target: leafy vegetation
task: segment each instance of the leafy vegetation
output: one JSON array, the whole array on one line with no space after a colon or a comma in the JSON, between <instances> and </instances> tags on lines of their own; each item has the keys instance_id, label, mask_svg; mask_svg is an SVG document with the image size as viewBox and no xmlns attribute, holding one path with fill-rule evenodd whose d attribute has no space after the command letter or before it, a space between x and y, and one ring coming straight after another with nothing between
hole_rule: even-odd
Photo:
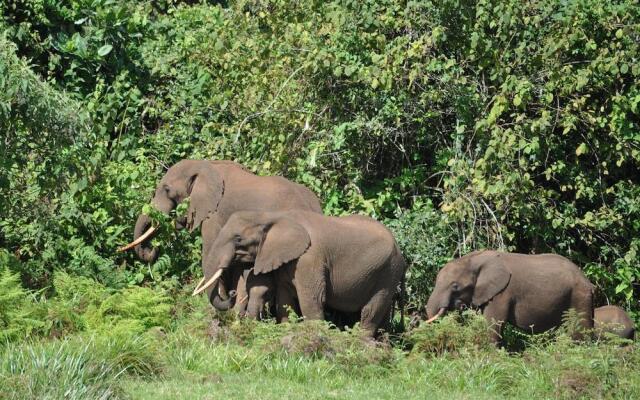
<instances>
[{"instance_id":1,"label":"leafy vegetation","mask_svg":"<svg viewBox=\"0 0 640 400\"><path fill-rule=\"evenodd\" d=\"M484 247L529 253L557 252L578 263L596 286L597 302L621 304L637 321L640 311L640 174L639 86L640 10L635 2L479 0L409 1L388 0L291 2L282 0L185 1L175 0L17 0L0 3L0 341L0 398L67 397L176 396L187 381L193 396L228 393L241 382L252 382L241 389L273 398L286 392L287 384L311 398L339 396L351 386L363 397L383 397L409 386L416 396L523 397L528 389L538 397L637 397L639 384L628 368L639 360L636 346L626 350L600 343L577 346L563 339L531 344L518 356L485 349L478 326L459 332L455 318L374 349L361 346L356 332L337 332L323 325L277 325L227 321L211 328L209 311L183 296L200 268L200 237L172 229L165 217L156 240L163 253L153 265L144 265L131 254L115 254L116 247L130 240L135 218L146 205L157 180L168 166L183 158L234 159L258 174L279 174L308 186L321 198L326 214L365 213L384 221L393 231L411 267L406 284L410 310L422 310L439 267L453 257ZM269 372L273 386L255 378ZM389 383L382 388L373 383L380 375Z\"/></svg>"},{"instance_id":2,"label":"leafy vegetation","mask_svg":"<svg viewBox=\"0 0 640 400\"><path fill-rule=\"evenodd\" d=\"M2 145L0 245L15 259L12 267L32 289L49 286L55 269L92 278L114 288L154 282L174 290L198 269L198 241L183 232L169 232L162 239L163 255L154 266L145 267L130 255L115 255L113 249L130 238L133 221L165 167L183 158L235 159L260 174L281 174L308 186L321 196L327 213L364 212L393 225L412 264L409 292L414 306L423 304L438 266L451 257L482 246L525 252L558 251L580 264L598 287L598 298L638 308L632 300L638 277L639 196L637 174L640 152L638 130L638 9L632 1L608 4L587 0L564 2L398 2L394 1L332 2L235 1L228 4L104 0L55 3L25 0L2 5L1 74ZM425 229L433 240L417 237Z\"/></svg>"}]
</instances>

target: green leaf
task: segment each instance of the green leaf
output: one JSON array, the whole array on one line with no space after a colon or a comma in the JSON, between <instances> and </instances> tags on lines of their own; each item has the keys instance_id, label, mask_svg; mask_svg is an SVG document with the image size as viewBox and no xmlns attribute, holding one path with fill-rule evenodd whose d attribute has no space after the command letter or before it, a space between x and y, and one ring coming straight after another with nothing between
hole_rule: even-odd
<instances>
[{"instance_id":1,"label":"green leaf","mask_svg":"<svg viewBox=\"0 0 640 400\"><path fill-rule=\"evenodd\" d=\"M520 106L522 102L522 100L520 96L518 95L516 95L513 100L513 104L516 106Z\"/></svg>"},{"instance_id":2,"label":"green leaf","mask_svg":"<svg viewBox=\"0 0 640 400\"><path fill-rule=\"evenodd\" d=\"M629 286L630 285L626 282L622 282L618 284L615 289L615 293L618 294L626 290Z\"/></svg>"},{"instance_id":3,"label":"green leaf","mask_svg":"<svg viewBox=\"0 0 640 400\"><path fill-rule=\"evenodd\" d=\"M579 156L586 153L588 149L586 144L584 143L582 143L577 147L575 152L577 156Z\"/></svg>"},{"instance_id":4,"label":"green leaf","mask_svg":"<svg viewBox=\"0 0 640 400\"><path fill-rule=\"evenodd\" d=\"M106 56L108 54L112 51L113 47L113 46L109 44L106 44L104 45L98 49L98 55L102 57Z\"/></svg>"}]
</instances>

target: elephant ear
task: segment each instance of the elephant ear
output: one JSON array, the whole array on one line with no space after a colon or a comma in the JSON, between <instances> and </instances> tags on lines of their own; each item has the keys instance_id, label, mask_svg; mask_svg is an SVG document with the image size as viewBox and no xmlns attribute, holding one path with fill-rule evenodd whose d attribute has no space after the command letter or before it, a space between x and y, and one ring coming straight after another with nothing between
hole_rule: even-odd
<instances>
[{"instance_id":1,"label":"elephant ear","mask_svg":"<svg viewBox=\"0 0 640 400\"><path fill-rule=\"evenodd\" d=\"M286 263L302 256L310 244L310 238L306 229L296 222L286 217L277 219L275 222L266 226L263 241L257 253L254 268L254 273L257 274L271 272Z\"/></svg>"},{"instance_id":2,"label":"elephant ear","mask_svg":"<svg viewBox=\"0 0 640 400\"><path fill-rule=\"evenodd\" d=\"M509 282L511 277L511 274L505 267L499 254L486 261L479 266L479 271L472 299L473 305L480 306L485 304L498 294L505 289Z\"/></svg>"},{"instance_id":3,"label":"elephant ear","mask_svg":"<svg viewBox=\"0 0 640 400\"><path fill-rule=\"evenodd\" d=\"M187 222L190 232L195 229L212 213L216 212L218 206L223 196L224 190L224 181L220 173L216 171L210 162L202 161L191 178L190 189L189 193L190 197L190 202L187 214Z\"/></svg>"}]
</instances>

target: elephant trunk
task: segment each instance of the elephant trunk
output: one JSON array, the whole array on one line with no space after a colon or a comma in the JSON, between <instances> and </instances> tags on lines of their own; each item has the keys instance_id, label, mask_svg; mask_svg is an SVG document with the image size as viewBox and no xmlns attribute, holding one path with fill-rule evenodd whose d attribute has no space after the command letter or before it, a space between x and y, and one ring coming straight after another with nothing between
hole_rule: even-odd
<instances>
[{"instance_id":1,"label":"elephant trunk","mask_svg":"<svg viewBox=\"0 0 640 400\"><path fill-rule=\"evenodd\" d=\"M235 290L232 290L228 293L228 298L225 300L223 299L227 294L222 292L224 291L224 287L219 284L218 286L218 290L213 292L210 300L213 307L220 311L227 311L233 307L236 302L236 294Z\"/></svg>"},{"instance_id":2,"label":"elephant trunk","mask_svg":"<svg viewBox=\"0 0 640 400\"><path fill-rule=\"evenodd\" d=\"M140 259L148 263L154 262L158 257L159 252L157 248L153 248L150 244L153 235L149 235L149 237L145 238L142 242L134 247L135 252ZM146 214L141 214L137 220L134 231L134 242L143 236L151 227L151 220Z\"/></svg>"},{"instance_id":3,"label":"elephant trunk","mask_svg":"<svg viewBox=\"0 0 640 400\"><path fill-rule=\"evenodd\" d=\"M220 296L217 293L212 296L211 301L211 305L219 311L227 311L232 308L235 304L234 298L230 298L226 300L222 300Z\"/></svg>"},{"instance_id":4,"label":"elephant trunk","mask_svg":"<svg viewBox=\"0 0 640 400\"><path fill-rule=\"evenodd\" d=\"M436 319L444 313L448 309L449 303L449 296L436 288L431 295L426 306L427 317L429 318L429 322Z\"/></svg>"},{"instance_id":5,"label":"elephant trunk","mask_svg":"<svg viewBox=\"0 0 640 400\"><path fill-rule=\"evenodd\" d=\"M219 235L215 242L211 253L215 255L212 261L208 260L204 272L204 276L195 289L193 293L194 296L208 289L210 294L210 288L215 287L224 272L229 266L234 257L235 249L233 243L228 243L220 244L220 237ZM224 296L226 293L222 290L218 290L218 295ZM210 268L211 264L215 266L214 268ZM210 296L211 299L215 296Z\"/></svg>"}]
</instances>

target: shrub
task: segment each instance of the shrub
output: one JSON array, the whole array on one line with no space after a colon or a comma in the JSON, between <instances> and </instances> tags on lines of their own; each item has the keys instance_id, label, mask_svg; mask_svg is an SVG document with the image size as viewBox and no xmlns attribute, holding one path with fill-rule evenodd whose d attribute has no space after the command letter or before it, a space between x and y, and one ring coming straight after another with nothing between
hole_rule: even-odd
<instances>
[{"instance_id":1,"label":"shrub","mask_svg":"<svg viewBox=\"0 0 640 400\"><path fill-rule=\"evenodd\" d=\"M234 318L232 313L221 313L225 314L223 319L213 319L208 331L211 338L217 343L227 343L249 347L254 349L259 353L278 360L285 359L326 360L335 365L357 374L359 369L378 368L390 368L399 358L399 352L386 340L375 342L368 338L358 326L342 331L328 322L315 320L305 321L298 319L292 314L289 323L277 324L273 321L265 321L261 322L245 318L239 319Z\"/></svg>"},{"instance_id":2,"label":"shrub","mask_svg":"<svg viewBox=\"0 0 640 400\"><path fill-rule=\"evenodd\" d=\"M412 353L433 356L462 353L483 350L495 350L495 345L491 340L491 327L483 316L468 309L461 314L450 313L431 324L423 324L405 334L405 338L410 348Z\"/></svg>"},{"instance_id":3,"label":"shrub","mask_svg":"<svg viewBox=\"0 0 640 400\"><path fill-rule=\"evenodd\" d=\"M119 333L142 333L154 327L167 327L169 323L171 306L169 297L162 293L149 288L139 287L126 288L112 294L97 306L89 307L86 313L87 330L92 331Z\"/></svg>"},{"instance_id":4,"label":"shrub","mask_svg":"<svg viewBox=\"0 0 640 400\"><path fill-rule=\"evenodd\" d=\"M410 301L409 309L421 309L427 302L429 294L432 292L437 274L441 267L460 249L456 249L455 231L446 221L441 213L437 212L431 203L427 202L426 204L416 205L412 210L399 213L395 218L386 220L386 224L392 231L409 267L406 276L406 283L407 297Z\"/></svg>"},{"instance_id":5,"label":"shrub","mask_svg":"<svg viewBox=\"0 0 640 400\"><path fill-rule=\"evenodd\" d=\"M41 318L41 310L35 302L31 294L21 286L18 274L13 273L0 263L0 344L17 339L23 339L40 332L44 326Z\"/></svg>"}]
</instances>

